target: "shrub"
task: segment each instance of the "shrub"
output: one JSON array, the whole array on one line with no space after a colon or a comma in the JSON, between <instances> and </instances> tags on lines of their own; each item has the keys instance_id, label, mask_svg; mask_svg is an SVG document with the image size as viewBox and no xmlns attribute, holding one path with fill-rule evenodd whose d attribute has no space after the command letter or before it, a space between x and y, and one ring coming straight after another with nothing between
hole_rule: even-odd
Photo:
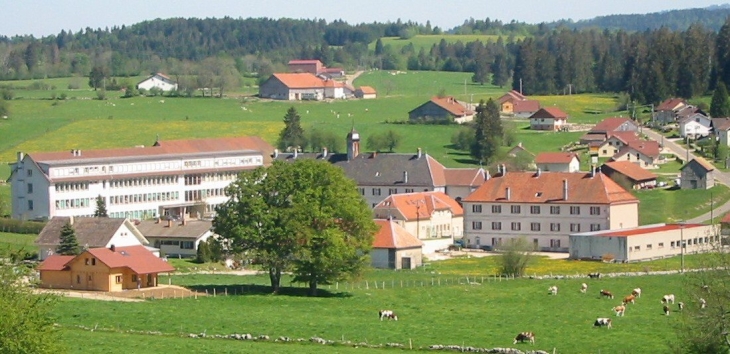
<instances>
[{"instance_id":1,"label":"shrub","mask_svg":"<svg viewBox=\"0 0 730 354\"><path fill-rule=\"evenodd\" d=\"M0 218L0 231L4 232L24 234L39 234L45 225L45 222L27 221L13 219L7 218Z\"/></svg>"},{"instance_id":2,"label":"shrub","mask_svg":"<svg viewBox=\"0 0 730 354\"><path fill-rule=\"evenodd\" d=\"M507 242L500 245L499 249L503 252L500 258L500 270L502 275L513 276L519 277L523 276L527 267L531 263L533 256L533 246L523 237L515 239L511 239Z\"/></svg>"}]
</instances>

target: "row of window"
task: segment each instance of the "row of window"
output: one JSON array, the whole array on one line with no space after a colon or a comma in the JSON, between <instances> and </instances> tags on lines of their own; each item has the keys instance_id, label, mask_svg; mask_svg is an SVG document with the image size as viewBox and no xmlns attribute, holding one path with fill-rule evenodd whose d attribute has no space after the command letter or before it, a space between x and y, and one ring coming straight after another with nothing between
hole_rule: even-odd
<instances>
[{"instance_id":1,"label":"row of window","mask_svg":"<svg viewBox=\"0 0 730 354\"><path fill-rule=\"evenodd\" d=\"M177 246L181 249L194 249L194 241L190 241L166 240L160 241L159 240L155 242L155 247L159 249L161 245L172 246Z\"/></svg>"},{"instance_id":2,"label":"row of window","mask_svg":"<svg viewBox=\"0 0 730 354\"><path fill-rule=\"evenodd\" d=\"M381 188L373 188L371 192L373 196L381 196ZM388 188L388 195L398 194L398 188ZM403 193L413 193L415 189L411 188L405 188ZM365 196L365 188L358 188L361 195ZM429 191L429 189L424 189L425 192Z\"/></svg>"},{"instance_id":3,"label":"row of window","mask_svg":"<svg viewBox=\"0 0 730 354\"><path fill-rule=\"evenodd\" d=\"M87 182L78 182L74 183L57 183L55 186L55 191L58 192L85 191L89 190L89 183Z\"/></svg>"},{"instance_id":4,"label":"row of window","mask_svg":"<svg viewBox=\"0 0 730 354\"><path fill-rule=\"evenodd\" d=\"M125 173L134 173L171 170L178 170L182 167L179 161L173 162L138 163L134 164L94 166L81 167L75 167L59 169L53 169L52 174L54 177L61 176L86 174ZM221 159L211 160L213 159L198 161L184 161L184 168L195 168L206 167L210 168L217 167L262 165L262 157L255 157L250 157Z\"/></svg>"},{"instance_id":5,"label":"row of window","mask_svg":"<svg viewBox=\"0 0 730 354\"><path fill-rule=\"evenodd\" d=\"M85 208L90 206L91 200L90 198L78 198L74 199L64 199L55 201L56 210L63 210L70 209Z\"/></svg>"},{"instance_id":6,"label":"row of window","mask_svg":"<svg viewBox=\"0 0 730 354\"><path fill-rule=\"evenodd\" d=\"M157 211L154 209L147 209L145 210L139 210L119 212L112 212L108 213L110 218L122 218L139 219L141 220L153 218L157 215Z\"/></svg>"},{"instance_id":7,"label":"row of window","mask_svg":"<svg viewBox=\"0 0 730 354\"><path fill-rule=\"evenodd\" d=\"M510 205L510 214L521 214L522 210L522 205ZM542 206L538 205L534 205L529 208L531 214L542 214ZM569 209L571 215L581 215L581 206L570 206ZM551 215L557 215L561 214L561 206L550 206L549 211ZM492 205L491 210L492 214L502 214L502 205ZM589 215L601 215L600 207L592 206L589 209ZM482 204L474 204L472 207L472 213L482 213Z\"/></svg>"},{"instance_id":8,"label":"row of window","mask_svg":"<svg viewBox=\"0 0 730 354\"><path fill-rule=\"evenodd\" d=\"M560 248L561 246L561 240L559 239L550 239L550 248ZM493 237L491 240L491 245L495 247L500 246L502 243L502 238L500 237ZM533 249L538 250L539 248L539 241L537 238L533 239ZM481 241L480 237L476 237L475 240L477 247L481 246Z\"/></svg>"},{"instance_id":9,"label":"row of window","mask_svg":"<svg viewBox=\"0 0 730 354\"><path fill-rule=\"evenodd\" d=\"M195 190L189 191L185 191L185 201L189 202L192 201L198 201L202 200L207 197L225 196L225 188L215 188L213 189Z\"/></svg>"},{"instance_id":10,"label":"row of window","mask_svg":"<svg viewBox=\"0 0 730 354\"><path fill-rule=\"evenodd\" d=\"M538 222L530 222L530 231L537 232L542 231L542 224ZM561 223L549 223L549 230L552 232L561 232ZM522 222L511 222L510 227L512 231L522 231ZM491 230L497 231L502 230L502 222L497 221L493 221L491 224ZM577 223L570 223L570 232L581 232L581 224ZM472 230L483 230L483 225L481 221L472 221ZM596 223L592 223L590 226L590 231L601 231L601 224Z\"/></svg>"},{"instance_id":11,"label":"row of window","mask_svg":"<svg viewBox=\"0 0 730 354\"><path fill-rule=\"evenodd\" d=\"M169 192L147 193L124 195L111 196L110 195L108 205L114 205L136 203L154 202L163 201L179 200L179 192L175 191L176 192Z\"/></svg>"},{"instance_id":12,"label":"row of window","mask_svg":"<svg viewBox=\"0 0 730 354\"><path fill-rule=\"evenodd\" d=\"M114 180L109 181L109 188L122 188L140 186L147 186L168 185L177 184L177 176L159 176L161 177L139 178L134 178Z\"/></svg>"}]
</instances>

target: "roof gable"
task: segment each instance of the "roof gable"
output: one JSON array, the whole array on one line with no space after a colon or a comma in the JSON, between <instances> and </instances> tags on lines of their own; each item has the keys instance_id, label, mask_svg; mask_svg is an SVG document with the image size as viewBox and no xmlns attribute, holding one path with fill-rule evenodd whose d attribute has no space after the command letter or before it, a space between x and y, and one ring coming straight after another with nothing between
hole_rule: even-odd
<instances>
[{"instance_id":1,"label":"roof gable","mask_svg":"<svg viewBox=\"0 0 730 354\"><path fill-rule=\"evenodd\" d=\"M606 133L616 131L624 131L637 130L638 126L636 123L629 119L621 117L611 117L603 120L595 125L588 133Z\"/></svg>"},{"instance_id":2,"label":"roof gable","mask_svg":"<svg viewBox=\"0 0 730 354\"><path fill-rule=\"evenodd\" d=\"M527 113L536 112L540 109L540 105L539 101L533 100L520 100L514 102L513 107L513 113Z\"/></svg>"},{"instance_id":3,"label":"roof gable","mask_svg":"<svg viewBox=\"0 0 730 354\"><path fill-rule=\"evenodd\" d=\"M684 99L678 98L671 98L664 101L657 106L656 110L659 111L671 111L678 110L682 108L687 105L687 103Z\"/></svg>"},{"instance_id":4,"label":"roof gable","mask_svg":"<svg viewBox=\"0 0 730 354\"><path fill-rule=\"evenodd\" d=\"M148 242L136 228L127 219L117 218L74 217L72 225L79 245L83 247L106 247L109 242L124 225L133 233L128 237L135 237L139 240L140 244L148 244ZM40 245L48 245L52 246L60 244L60 236L61 230L65 225L71 221L71 217L52 217L46 224L36 239L36 243Z\"/></svg>"},{"instance_id":5,"label":"roof gable","mask_svg":"<svg viewBox=\"0 0 730 354\"><path fill-rule=\"evenodd\" d=\"M318 77L310 73L276 73L271 76L282 83L282 84L291 89L316 88L325 88L325 81Z\"/></svg>"},{"instance_id":6,"label":"roof gable","mask_svg":"<svg viewBox=\"0 0 730 354\"><path fill-rule=\"evenodd\" d=\"M135 227L146 237L161 237L199 239L209 233L212 227L212 222L208 220L194 220L187 220L184 225L180 222L163 220L159 221L155 220L143 220Z\"/></svg>"},{"instance_id":7,"label":"roof gable","mask_svg":"<svg viewBox=\"0 0 730 354\"><path fill-rule=\"evenodd\" d=\"M145 274L165 272L171 272L175 270L173 266L156 256L143 246L130 246L126 247L116 247L113 251L109 248L90 248L77 257L82 257L85 253L89 253L110 268L115 268L126 267L138 274Z\"/></svg>"},{"instance_id":8,"label":"roof gable","mask_svg":"<svg viewBox=\"0 0 730 354\"><path fill-rule=\"evenodd\" d=\"M629 144L624 146L616 153L616 157L622 156L628 153L635 152L640 154L654 159L659 157L660 151L659 143L655 141L651 140L636 140L628 143Z\"/></svg>"},{"instance_id":9,"label":"roof gable","mask_svg":"<svg viewBox=\"0 0 730 354\"><path fill-rule=\"evenodd\" d=\"M397 223L390 220L376 219L375 223L380 227L375 236L373 247L376 248L397 249L422 247L423 243Z\"/></svg>"},{"instance_id":10,"label":"roof gable","mask_svg":"<svg viewBox=\"0 0 730 354\"><path fill-rule=\"evenodd\" d=\"M574 160L579 161L577 154L572 152L542 152L537 155L535 159L535 163L542 164L566 164L570 163Z\"/></svg>"},{"instance_id":11,"label":"roof gable","mask_svg":"<svg viewBox=\"0 0 730 354\"><path fill-rule=\"evenodd\" d=\"M567 114L557 107L542 107L529 118L545 118L552 119L567 120L568 117Z\"/></svg>"},{"instance_id":12,"label":"roof gable","mask_svg":"<svg viewBox=\"0 0 730 354\"><path fill-rule=\"evenodd\" d=\"M605 163L602 167L602 170L609 169L619 173L625 176L634 181L638 182L642 181L653 180L657 178L657 175L647 170L642 168L636 164L632 162L626 161L613 161Z\"/></svg>"},{"instance_id":13,"label":"roof gable","mask_svg":"<svg viewBox=\"0 0 730 354\"><path fill-rule=\"evenodd\" d=\"M430 219L435 211L449 210L453 216L463 216L463 210L459 203L442 192L420 192L416 193L394 194L389 196L375 206L374 210L387 211L397 210L399 214L403 216L405 220Z\"/></svg>"},{"instance_id":14,"label":"roof gable","mask_svg":"<svg viewBox=\"0 0 730 354\"><path fill-rule=\"evenodd\" d=\"M714 166L705 159L701 157L695 157L679 169L682 170L691 165L696 165L707 172L715 170Z\"/></svg>"}]
</instances>

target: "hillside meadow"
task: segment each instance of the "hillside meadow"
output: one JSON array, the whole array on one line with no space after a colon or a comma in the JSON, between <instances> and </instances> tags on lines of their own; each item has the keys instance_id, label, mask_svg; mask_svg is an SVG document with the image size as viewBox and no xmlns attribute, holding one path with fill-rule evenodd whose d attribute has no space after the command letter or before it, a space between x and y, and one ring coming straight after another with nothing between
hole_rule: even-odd
<instances>
[{"instance_id":1,"label":"hillside meadow","mask_svg":"<svg viewBox=\"0 0 730 354\"><path fill-rule=\"evenodd\" d=\"M381 40L384 46L390 45L398 52L407 45L412 44L416 53L422 49L428 53L434 45L438 46L442 39L448 43L452 44L460 41L464 44L476 41L480 41L484 44L491 42L496 42L500 36L496 35L491 35L473 34L469 35L455 34L441 34L439 35L416 35L410 38L404 39L397 37L382 37ZM369 50L375 50L375 41L369 45ZM519 40L524 38L524 36L513 36L514 40ZM509 36L502 36L504 41L507 42Z\"/></svg>"},{"instance_id":2,"label":"hillside meadow","mask_svg":"<svg viewBox=\"0 0 730 354\"><path fill-rule=\"evenodd\" d=\"M195 349L200 341L209 341L213 349L233 341L222 339L191 339L181 337L191 333L221 334L250 333L255 336L265 334L273 338L282 336L308 339L315 336L330 340L372 344L400 343L420 350L434 344L453 344L480 347L512 347L541 349L558 353L589 353L668 352L676 339L675 326L680 323L681 313L664 316L659 300L664 294L673 293L690 307L697 305L687 297L682 275L590 279L515 280L429 284L412 283L408 286L391 288L363 287L345 290L322 289L319 297L305 297L301 288L287 288L278 296L269 295L265 277L233 276L196 276L189 281L189 287L200 291L227 286L229 291L227 296L149 300L141 303L107 302L65 298L57 304L54 315L64 333L73 332L72 338L81 338L100 344L102 338L129 338L130 334L118 333L125 331L158 331L166 335L162 341L183 349L189 342ZM598 289L609 289L622 297L636 287L642 287L642 297L628 309L625 317L614 317L610 309L621 301L599 298ZM536 332L536 345L512 344L513 336L522 331ZM610 330L591 326L596 317L613 317L615 327ZM394 309L400 321L378 321L377 311L381 309ZM340 352L340 347L308 344L328 353ZM111 353L121 353L128 348L101 344ZM557 285L560 290L557 296L547 295L547 286ZM251 347L277 351L279 347L257 343ZM98 327L98 332L82 332L75 326ZM585 295L578 291L581 282L588 282L589 290ZM159 336L146 336L144 341L155 341ZM278 344L287 353L291 344ZM392 274L396 280L406 272Z\"/></svg>"}]
</instances>

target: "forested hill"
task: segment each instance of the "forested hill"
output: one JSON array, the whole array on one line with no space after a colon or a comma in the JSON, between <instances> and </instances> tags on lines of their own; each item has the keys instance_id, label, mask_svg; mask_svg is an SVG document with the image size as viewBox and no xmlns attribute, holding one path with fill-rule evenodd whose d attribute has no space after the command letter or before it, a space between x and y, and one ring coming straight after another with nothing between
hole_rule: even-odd
<instances>
[{"instance_id":1,"label":"forested hill","mask_svg":"<svg viewBox=\"0 0 730 354\"><path fill-rule=\"evenodd\" d=\"M596 28L613 30L620 29L627 31L637 31L654 30L663 27L676 31L683 31L687 29L693 24L700 24L704 27L713 31L717 32L725 22L726 18L730 15L730 5L722 5L703 8L676 10L644 14L615 15L601 16L591 19L574 22L569 20L550 23L549 26L554 27L564 25L570 28L580 29L589 28Z\"/></svg>"}]
</instances>

